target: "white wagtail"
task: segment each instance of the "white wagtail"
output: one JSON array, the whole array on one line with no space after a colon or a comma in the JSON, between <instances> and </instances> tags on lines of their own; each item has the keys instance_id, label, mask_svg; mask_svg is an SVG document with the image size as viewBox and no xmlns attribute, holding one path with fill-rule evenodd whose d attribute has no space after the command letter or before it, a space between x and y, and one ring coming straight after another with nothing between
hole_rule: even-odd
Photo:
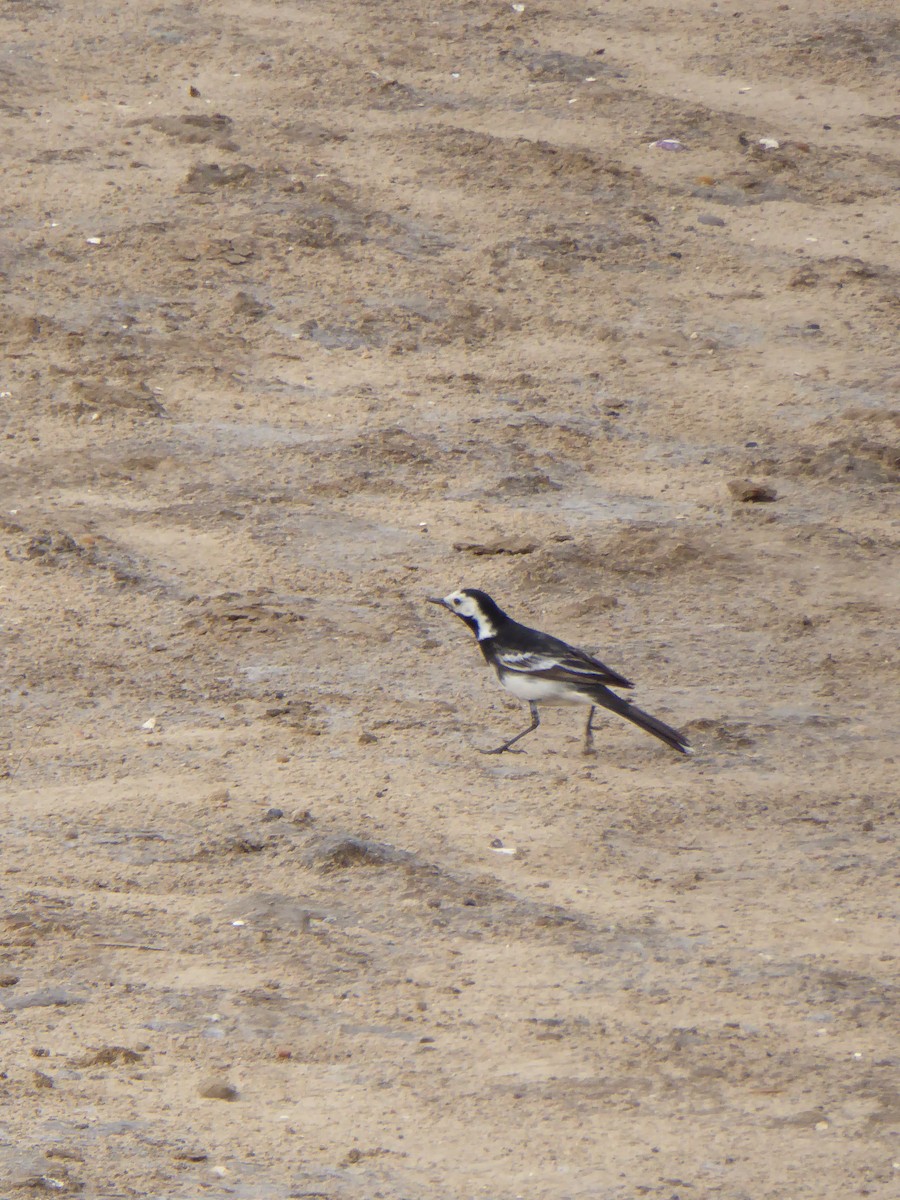
<instances>
[{"instance_id":1,"label":"white wagtail","mask_svg":"<svg viewBox=\"0 0 900 1200\"><path fill-rule=\"evenodd\" d=\"M593 718L596 706L607 708L655 736L680 753L689 755L694 752L682 734L609 690L609 686L632 689L633 684L587 653L545 633L523 626L512 619L483 591L467 588L440 598L428 598L430 602L443 606L466 623L475 635L487 663L494 667L502 685L516 697L529 703L532 721L530 726L501 745L484 753L497 754L510 750L513 745L540 726L538 703L558 705L590 704L585 733L585 753L591 753L593 746Z\"/></svg>"}]
</instances>

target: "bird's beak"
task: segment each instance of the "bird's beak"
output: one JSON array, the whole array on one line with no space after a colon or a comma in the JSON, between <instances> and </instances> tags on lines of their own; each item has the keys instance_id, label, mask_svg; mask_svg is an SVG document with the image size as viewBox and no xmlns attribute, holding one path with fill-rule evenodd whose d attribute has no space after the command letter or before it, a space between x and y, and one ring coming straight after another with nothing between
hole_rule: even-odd
<instances>
[{"instance_id":1,"label":"bird's beak","mask_svg":"<svg viewBox=\"0 0 900 1200\"><path fill-rule=\"evenodd\" d=\"M426 597L427 602L441 606L446 608L450 608L449 607L446 602L443 598L431 597Z\"/></svg>"}]
</instances>

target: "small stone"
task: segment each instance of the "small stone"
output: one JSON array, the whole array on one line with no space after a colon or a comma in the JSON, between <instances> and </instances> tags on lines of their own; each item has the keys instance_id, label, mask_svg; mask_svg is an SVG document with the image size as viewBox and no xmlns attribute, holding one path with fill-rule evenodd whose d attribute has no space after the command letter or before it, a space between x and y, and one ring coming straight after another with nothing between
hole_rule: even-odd
<instances>
[{"instance_id":1,"label":"small stone","mask_svg":"<svg viewBox=\"0 0 900 1200\"><path fill-rule=\"evenodd\" d=\"M808 288L815 287L820 280L820 276L812 267L805 266L797 270L793 273L788 281L789 288Z\"/></svg>"},{"instance_id":2,"label":"small stone","mask_svg":"<svg viewBox=\"0 0 900 1200\"><path fill-rule=\"evenodd\" d=\"M52 1078L42 1071L35 1070L33 1073L33 1080L36 1088L43 1089L52 1089L54 1085Z\"/></svg>"},{"instance_id":3,"label":"small stone","mask_svg":"<svg viewBox=\"0 0 900 1200\"><path fill-rule=\"evenodd\" d=\"M278 820L284 817L284 812L281 808L273 807L267 810L262 819L263 821L268 822Z\"/></svg>"},{"instance_id":4,"label":"small stone","mask_svg":"<svg viewBox=\"0 0 900 1200\"><path fill-rule=\"evenodd\" d=\"M185 191L194 192L204 192L213 187L223 187L241 183L254 174L254 168L245 163L238 163L223 169L218 163L197 163L189 171L183 186Z\"/></svg>"},{"instance_id":5,"label":"small stone","mask_svg":"<svg viewBox=\"0 0 900 1200\"><path fill-rule=\"evenodd\" d=\"M222 1100L232 1102L238 1098L239 1093L237 1088L226 1080L216 1079L210 1079L200 1087L199 1093L202 1098Z\"/></svg>"},{"instance_id":6,"label":"small stone","mask_svg":"<svg viewBox=\"0 0 900 1200\"><path fill-rule=\"evenodd\" d=\"M0 988L3 988L15 986L19 982L20 977L14 973L4 972L0 974Z\"/></svg>"},{"instance_id":7,"label":"small stone","mask_svg":"<svg viewBox=\"0 0 900 1200\"><path fill-rule=\"evenodd\" d=\"M109 1045L89 1052L81 1058L74 1060L74 1065L83 1068L102 1066L130 1065L141 1061L143 1054L130 1048L114 1045Z\"/></svg>"},{"instance_id":8,"label":"small stone","mask_svg":"<svg viewBox=\"0 0 900 1200\"><path fill-rule=\"evenodd\" d=\"M728 482L727 487L732 496L740 502L762 503L776 500L778 493L774 487L747 479L735 479Z\"/></svg>"},{"instance_id":9,"label":"small stone","mask_svg":"<svg viewBox=\"0 0 900 1200\"><path fill-rule=\"evenodd\" d=\"M726 223L725 220L718 216L713 214L704 213L699 215L697 219L698 223L709 226L721 227L725 227Z\"/></svg>"},{"instance_id":10,"label":"small stone","mask_svg":"<svg viewBox=\"0 0 900 1200\"><path fill-rule=\"evenodd\" d=\"M235 296L232 303L232 307L235 314L255 321L260 319L271 311L272 306L260 300L251 293L240 291Z\"/></svg>"},{"instance_id":11,"label":"small stone","mask_svg":"<svg viewBox=\"0 0 900 1200\"><path fill-rule=\"evenodd\" d=\"M537 548L537 544L525 538L513 536L481 543L466 541L454 542L453 547L455 551L470 553L476 556L516 556L532 554Z\"/></svg>"},{"instance_id":12,"label":"small stone","mask_svg":"<svg viewBox=\"0 0 900 1200\"><path fill-rule=\"evenodd\" d=\"M87 998L76 995L61 987L48 987L22 996L12 997L3 1001L3 1006L10 1011L39 1007L60 1007L85 1003Z\"/></svg>"},{"instance_id":13,"label":"small stone","mask_svg":"<svg viewBox=\"0 0 900 1200\"><path fill-rule=\"evenodd\" d=\"M551 479L547 473L539 470L531 471L525 471L510 475L501 479L497 485L496 491L506 495L524 497L540 494L545 492L562 490L563 485Z\"/></svg>"},{"instance_id":14,"label":"small stone","mask_svg":"<svg viewBox=\"0 0 900 1200\"><path fill-rule=\"evenodd\" d=\"M410 852L398 849L391 845L350 835L339 834L324 837L314 844L307 854L307 862L325 872L354 868L360 866L370 867L397 866L411 867L417 862L416 857Z\"/></svg>"},{"instance_id":15,"label":"small stone","mask_svg":"<svg viewBox=\"0 0 900 1200\"><path fill-rule=\"evenodd\" d=\"M359 734L358 743L361 745L368 745L376 743L378 740L377 736L369 731L364 730Z\"/></svg>"}]
</instances>

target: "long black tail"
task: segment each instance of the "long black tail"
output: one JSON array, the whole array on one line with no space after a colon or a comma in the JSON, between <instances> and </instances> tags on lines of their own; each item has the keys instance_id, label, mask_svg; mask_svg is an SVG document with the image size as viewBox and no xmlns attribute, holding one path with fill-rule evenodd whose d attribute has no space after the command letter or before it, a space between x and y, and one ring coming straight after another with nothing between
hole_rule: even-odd
<instances>
[{"instance_id":1,"label":"long black tail","mask_svg":"<svg viewBox=\"0 0 900 1200\"><path fill-rule=\"evenodd\" d=\"M661 740L675 750L686 755L693 755L693 750L686 738L673 728L605 688L600 688L590 694L597 704L614 712Z\"/></svg>"}]
</instances>

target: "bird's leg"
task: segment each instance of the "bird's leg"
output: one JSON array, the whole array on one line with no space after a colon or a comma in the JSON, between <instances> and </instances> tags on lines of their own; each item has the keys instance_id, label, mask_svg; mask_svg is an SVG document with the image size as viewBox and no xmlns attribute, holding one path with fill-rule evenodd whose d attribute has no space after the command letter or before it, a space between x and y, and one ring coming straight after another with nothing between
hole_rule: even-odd
<instances>
[{"instance_id":1,"label":"bird's leg","mask_svg":"<svg viewBox=\"0 0 900 1200\"><path fill-rule=\"evenodd\" d=\"M595 710L595 706L593 704L590 708L585 729L583 751L584 755L589 756L595 753L593 742L593 728L592 721Z\"/></svg>"},{"instance_id":2,"label":"bird's leg","mask_svg":"<svg viewBox=\"0 0 900 1200\"><path fill-rule=\"evenodd\" d=\"M537 729L540 723L538 710L537 706L534 702L530 702L530 707L532 722L530 726L500 746L490 750L481 751L486 754L499 754L510 750L511 747L523 737Z\"/></svg>"}]
</instances>

